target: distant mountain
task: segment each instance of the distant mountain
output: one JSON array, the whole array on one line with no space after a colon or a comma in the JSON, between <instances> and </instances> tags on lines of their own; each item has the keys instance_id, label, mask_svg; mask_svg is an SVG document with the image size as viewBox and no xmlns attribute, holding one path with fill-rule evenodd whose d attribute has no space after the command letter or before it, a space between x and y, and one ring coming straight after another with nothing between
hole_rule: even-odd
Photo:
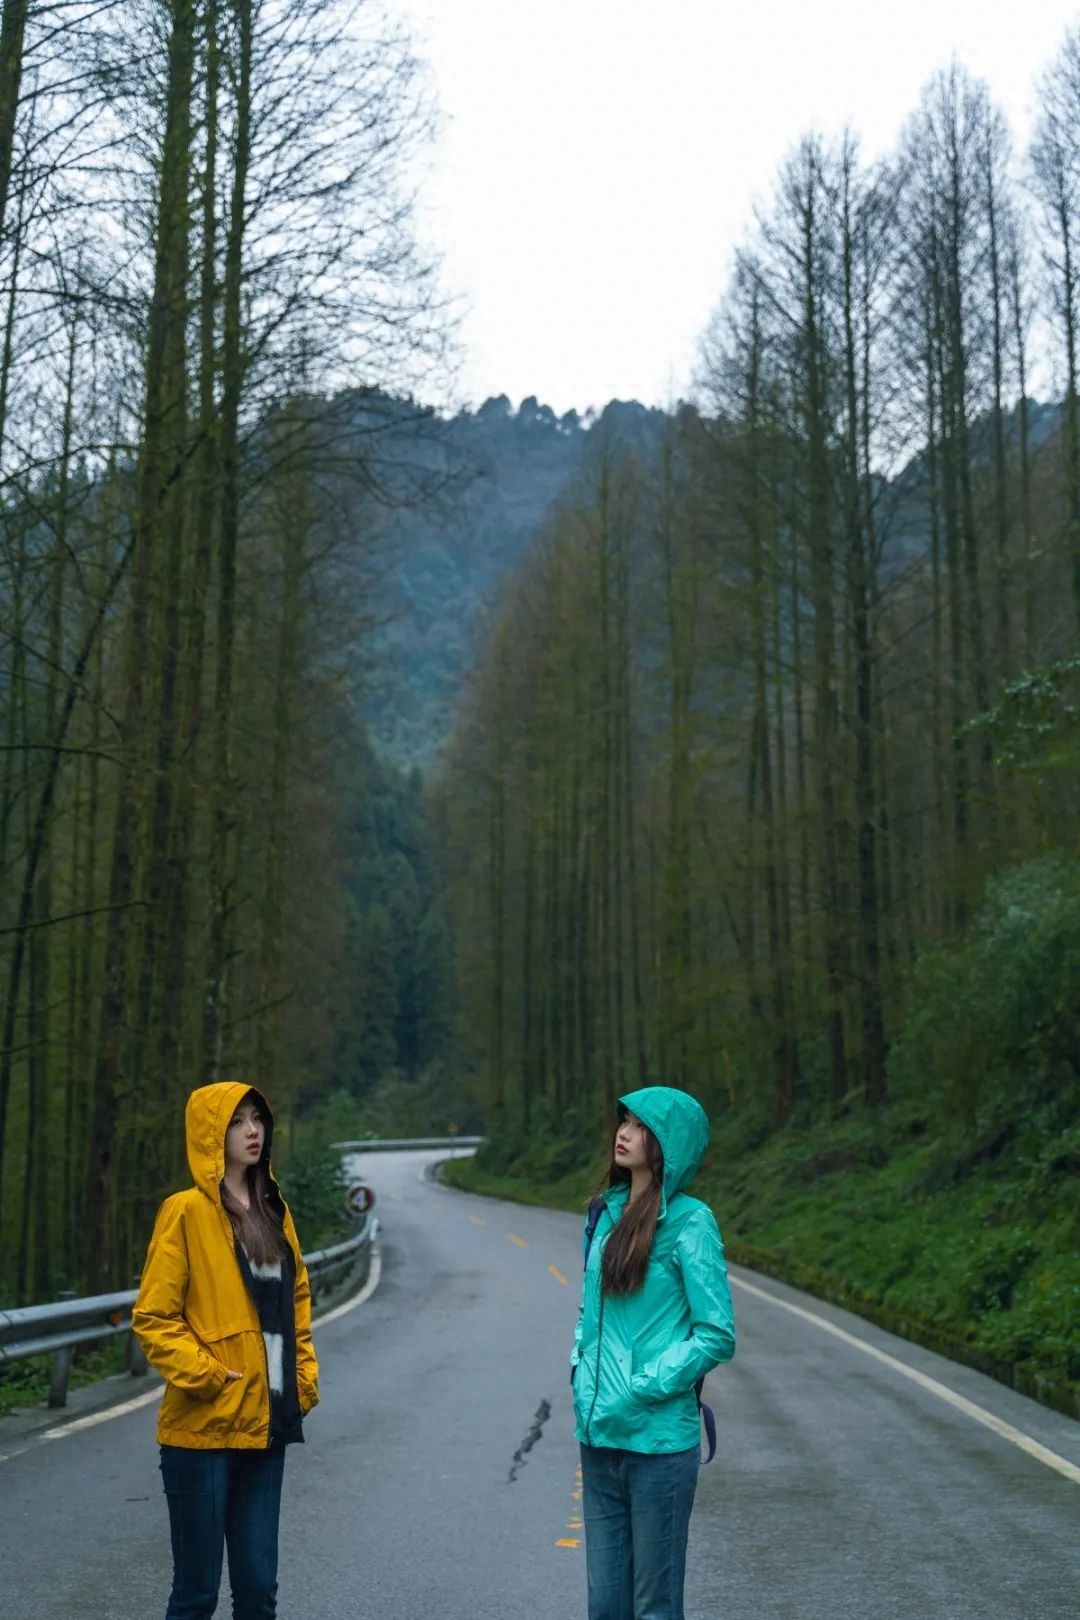
<instances>
[{"instance_id":1,"label":"distant mountain","mask_svg":"<svg viewBox=\"0 0 1080 1620\"><path fill-rule=\"evenodd\" d=\"M402 457L412 456L425 471L425 495L421 503L381 509L379 519L383 565L372 608L377 624L366 654L361 706L379 754L399 765L428 767L448 735L463 681L474 662L486 610L494 604L502 581L513 570L544 514L577 472L588 436L602 424L625 443L654 444L666 417L635 402L613 402L601 413L557 415L530 396L515 413L505 395L444 421L428 416L400 439Z\"/></svg>"},{"instance_id":2,"label":"distant mountain","mask_svg":"<svg viewBox=\"0 0 1080 1620\"><path fill-rule=\"evenodd\" d=\"M399 767L430 767L449 734L462 686L477 658L488 614L546 512L578 472L591 435L602 431L648 459L657 447L670 417L635 401L612 401L600 413L556 415L532 396L515 412L505 395L447 420L397 402L375 401L375 421L390 428L376 458L383 499L368 517L379 531L382 563L370 602L375 628L364 647L359 696L371 737L381 756ZM928 549L927 508L928 460L921 449L878 488L879 538L883 541L882 567L886 576L900 572ZM1033 464L1050 448L1060 421L1060 407L1028 400L1028 431ZM975 465L993 466L992 418L983 414L970 427ZM1005 436L1012 455L1020 432L1018 408L1005 416Z\"/></svg>"}]
</instances>

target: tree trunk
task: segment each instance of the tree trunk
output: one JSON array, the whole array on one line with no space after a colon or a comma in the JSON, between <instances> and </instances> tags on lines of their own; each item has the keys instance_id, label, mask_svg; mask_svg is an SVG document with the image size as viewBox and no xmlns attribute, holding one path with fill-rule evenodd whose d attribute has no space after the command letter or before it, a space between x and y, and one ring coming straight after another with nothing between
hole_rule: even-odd
<instances>
[{"instance_id":1,"label":"tree trunk","mask_svg":"<svg viewBox=\"0 0 1080 1620\"><path fill-rule=\"evenodd\" d=\"M233 906L233 805L232 730L237 556L240 516L240 469L239 412L246 367L242 351L244 246L247 220L247 190L252 138L251 116L253 24L251 0L229 0L237 30L236 96L232 186L226 243L223 312L218 599L213 754L211 777L210 921L201 1048L208 1075L218 1073L230 923Z\"/></svg>"},{"instance_id":2,"label":"tree trunk","mask_svg":"<svg viewBox=\"0 0 1080 1620\"><path fill-rule=\"evenodd\" d=\"M125 1272L114 1217L113 1163L130 994L131 912L146 813L150 763L147 753L152 647L154 571L168 527L171 501L180 498L173 488L183 460L186 411L186 343L191 114L195 19L194 0L174 0L170 29L166 119L155 227L155 272L147 344L145 417L139 469L139 504L133 536L133 588L125 671L125 710L121 729L126 758L115 813L104 970L90 1138L89 1209L93 1210L95 1283L103 1289Z\"/></svg>"}]
</instances>

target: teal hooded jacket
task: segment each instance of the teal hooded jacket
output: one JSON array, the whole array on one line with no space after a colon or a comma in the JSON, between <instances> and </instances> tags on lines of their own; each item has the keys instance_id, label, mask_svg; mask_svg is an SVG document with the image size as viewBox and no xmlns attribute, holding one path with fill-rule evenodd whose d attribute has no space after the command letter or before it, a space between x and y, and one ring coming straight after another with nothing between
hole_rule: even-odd
<instances>
[{"instance_id":1,"label":"teal hooded jacket","mask_svg":"<svg viewBox=\"0 0 1080 1620\"><path fill-rule=\"evenodd\" d=\"M700 1103L683 1091L657 1085L629 1093L618 1100L654 1134L664 1156L664 1179L659 1215L645 1283L634 1295L604 1296L600 1287L603 1247L627 1204L629 1184L608 1187L585 1269L582 1302L571 1359L576 1436L583 1444L655 1454L686 1450L699 1443L699 1418L695 1385L711 1368L734 1357L735 1324L721 1235L709 1206L684 1192L696 1172L708 1140L708 1122Z\"/></svg>"}]
</instances>

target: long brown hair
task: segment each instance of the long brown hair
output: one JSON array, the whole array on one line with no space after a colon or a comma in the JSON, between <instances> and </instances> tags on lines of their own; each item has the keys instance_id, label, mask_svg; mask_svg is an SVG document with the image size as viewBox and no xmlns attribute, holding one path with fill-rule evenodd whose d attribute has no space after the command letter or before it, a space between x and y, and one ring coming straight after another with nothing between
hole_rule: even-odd
<instances>
[{"instance_id":1,"label":"long brown hair","mask_svg":"<svg viewBox=\"0 0 1080 1620\"><path fill-rule=\"evenodd\" d=\"M234 1197L223 1180L220 1185L222 1204L229 1217L235 1233L251 1262L260 1265L270 1264L288 1254L288 1241L284 1234L282 1217L270 1178L268 1165L273 1126L272 1115L262 1096L253 1090L241 1099L241 1104L250 1100L256 1103L263 1118L266 1132L262 1154L258 1163L244 1169L250 1206L246 1210Z\"/></svg>"},{"instance_id":2,"label":"long brown hair","mask_svg":"<svg viewBox=\"0 0 1080 1620\"><path fill-rule=\"evenodd\" d=\"M663 1186L664 1163L662 1150L653 1133L643 1126L643 1141L651 1180L646 1190L627 1205L606 1242L602 1258L602 1288L605 1295L622 1296L636 1293L644 1284L658 1219ZM612 1138L612 1150L607 1185L631 1182L631 1173L617 1162L614 1150L618 1127Z\"/></svg>"}]
</instances>

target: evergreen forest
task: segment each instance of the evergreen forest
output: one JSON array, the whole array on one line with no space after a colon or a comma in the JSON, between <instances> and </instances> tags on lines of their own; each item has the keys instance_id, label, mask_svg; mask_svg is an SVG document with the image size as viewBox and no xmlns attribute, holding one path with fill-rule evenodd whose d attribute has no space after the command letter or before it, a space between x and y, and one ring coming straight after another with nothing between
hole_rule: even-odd
<instances>
[{"instance_id":1,"label":"evergreen forest","mask_svg":"<svg viewBox=\"0 0 1080 1620\"><path fill-rule=\"evenodd\" d=\"M871 163L854 135L799 140L747 230L684 399L667 411L626 400L559 416L534 398L436 410L454 368L454 314L415 235L409 173L433 117L419 65L392 21L318 0L115 0L110 6L7 0L0 51L0 1305L130 1285L160 1198L186 1180L180 1119L192 1084L249 1075L275 1104L278 1162L306 1238L335 1228L332 1142L363 1134L482 1130L488 1145L453 1174L471 1187L579 1208L600 1177L617 1097L653 1081L693 1090L714 1120L703 1180L734 1254L1075 1406L1080 1373L1080 29L1044 69L1031 147L1019 151L985 87L957 63L928 82L892 154Z\"/></svg>"}]
</instances>

